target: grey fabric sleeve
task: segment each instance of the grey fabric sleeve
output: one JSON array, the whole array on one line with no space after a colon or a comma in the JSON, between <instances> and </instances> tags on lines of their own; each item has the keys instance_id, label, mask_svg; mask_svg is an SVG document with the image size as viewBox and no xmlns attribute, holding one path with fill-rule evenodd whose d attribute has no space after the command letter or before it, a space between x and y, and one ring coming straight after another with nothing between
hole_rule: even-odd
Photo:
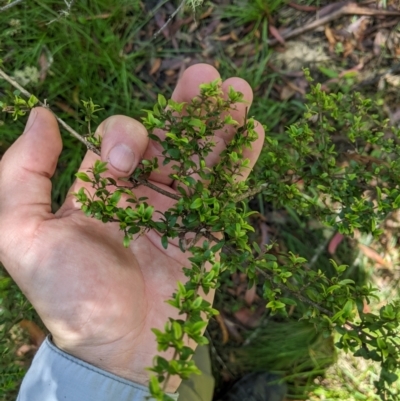
<instances>
[{"instance_id":1,"label":"grey fabric sleeve","mask_svg":"<svg viewBox=\"0 0 400 401\"><path fill-rule=\"evenodd\" d=\"M17 401L140 401L151 400L147 387L135 383L98 368L66 353L59 349L51 342L50 338L46 338L34 358L30 368L23 380L18 396ZM176 400L179 394L167 394Z\"/></svg>"}]
</instances>

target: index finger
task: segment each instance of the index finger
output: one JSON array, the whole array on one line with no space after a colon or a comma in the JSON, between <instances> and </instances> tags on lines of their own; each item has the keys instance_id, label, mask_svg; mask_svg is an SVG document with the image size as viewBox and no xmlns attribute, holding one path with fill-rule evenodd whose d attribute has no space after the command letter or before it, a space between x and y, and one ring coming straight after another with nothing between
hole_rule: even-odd
<instances>
[{"instance_id":1,"label":"index finger","mask_svg":"<svg viewBox=\"0 0 400 401\"><path fill-rule=\"evenodd\" d=\"M212 66L205 64L197 64L188 68L184 73L172 95L172 99L179 103L183 102L188 103L194 98L200 95L200 85L204 83L208 83L220 78L218 71ZM235 104L229 113L234 120L238 121L241 126L244 122L246 111L250 106L253 99L252 89L247 82L240 78L230 78L222 83L221 89L225 98L227 98L228 91L231 86L237 91L242 93L244 102ZM147 159L158 158L158 164L160 167L160 171L151 173L153 174L149 177L156 182L167 185L171 185L174 181L168 176L175 172L172 168L172 163L163 167L163 161L164 157L162 153L164 150L160 143L150 140L148 149L143 157ZM233 138L236 128L228 124L222 129L215 132L214 138L215 146L212 153L207 156L206 161L207 166L210 167L218 162L220 153L225 149L225 144ZM161 129L153 131L161 140L165 139L165 132Z\"/></svg>"},{"instance_id":2,"label":"index finger","mask_svg":"<svg viewBox=\"0 0 400 401\"><path fill-rule=\"evenodd\" d=\"M179 103L185 102L189 102L194 98L200 94L199 86L204 83L208 83L220 78L220 75L215 68L207 64L197 64L190 67L184 72L175 89L171 97L175 101ZM162 162L164 158L162 155L163 147L157 142L153 140L149 140L149 145L144 155L144 159L152 159L157 156L159 162L160 170L151 174L150 179L160 184L171 185L173 181L169 176L175 171L171 168L171 164L163 166ZM165 132L159 129L154 132L161 140L165 140Z\"/></svg>"}]
</instances>

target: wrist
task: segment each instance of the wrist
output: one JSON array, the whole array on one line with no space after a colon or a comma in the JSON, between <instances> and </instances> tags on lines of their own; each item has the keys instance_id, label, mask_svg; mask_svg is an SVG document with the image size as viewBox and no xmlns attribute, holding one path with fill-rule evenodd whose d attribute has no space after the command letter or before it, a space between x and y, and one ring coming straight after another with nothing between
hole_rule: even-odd
<instances>
[{"instance_id":1,"label":"wrist","mask_svg":"<svg viewBox=\"0 0 400 401\"><path fill-rule=\"evenodd\" d=\"M19 390L18 401L40 401L53 399L84 400L108 401L112 400L127 401L152 399L147 386L129 380L99 368L63 351L56 346L47 338L43 343L36 354ZM167 395L174 400L178 399L178 394L171 393Z\"/></svg>"},{"instance_id":2,"label":"wrist","mask_svg":"<svg viewBox=\"0 0 400 401\"><path fill-rule=\"evenodd\" d=\"M73 345L65 340L56 338L52 336L49 341L60 350L95 367L122 378L146 387L148 386L151 373L147 369L152 363L154 357L159 352L150 353L146 351L146 347L124 346L116 343L97 345L87 345L83 344L77 345ZM175 393L182 380L177 376L171 376L165 391L168 393Z\"/></svg>"}]
</instances>

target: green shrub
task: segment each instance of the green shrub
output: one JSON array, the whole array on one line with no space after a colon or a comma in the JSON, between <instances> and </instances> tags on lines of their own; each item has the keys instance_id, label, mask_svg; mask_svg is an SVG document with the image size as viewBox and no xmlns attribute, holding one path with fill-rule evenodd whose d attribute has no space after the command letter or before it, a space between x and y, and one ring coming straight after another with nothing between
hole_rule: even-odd
<instances>
[{"instance_id":1,"label":"green shrub","mask_svg":"<svg viewBox=\"0 0 400 401\"><path fill-rule=\"evenodd\" d=\"M358 94L325 93L319 85L312 86L307 98L307 109L302 119L286 128L287 139L281 140L267 136L264 151L250 179L246 182L235 179L248 162L243 156L243 151L256 137L253 120L249 117L242 128L228 117L221 117L221 113L229 111L233 104L241 100L241 94L231 90L226 101L221 96L220 81L201 85L201 95L186 106L179 104L160 95L157 103L143 120L151 138L163 145L164 164L173 163L176 171L170 177L179 183L176 204L162 214L162 220L153 220L154 208L143 199L136 199L131 191L102 176L108 166L98 161L87 174L79 173L77 178L92 182L97 194L93 199L82 189L76 195L85 213L104 222L118 221L125 234L124 243L126 247L138 232L154 229L161 233L161 243L166 248L170 238L178 238L182 252L191 251L191 268L183 268L188 281L179 284L169 303L188 319L169 319L164 331L154 330L160 351L175 348L173 362L156 356L152 370L155 374L150 384L150 391L157 401L167 399L161 388L171 375L177 374L184 379L198 370L190 360L193 351L182 341L188 336L200 344L208 342L202 334L206 324L204 320L217 312L197 294L200 287L205 292L218 287L220 273L224 271L247 273L250 284L261 283L267 306L273 314L287 315L287 309L300 303L304 306L303 318L323 337L329 338L334 330L340 335L336 346L364 358L380 362L382 369L376 387L383 400L395 400L390 388L396 380L400 361L399 344L400 300L396 299L382 306L378 314L364 312L364 304L379 298L378 290L372 284L358 285L351 279L342 277L348 267L331 261L335 273L329 276L316 266L313 270L306 267L306 258L292 253L274 252L274 244L262 248L249 242L249 233L254 229L248 224L249 211L245 201L260 192L265 201L275 205L289 207L301 215L311 216L347 235L352 235L355 231L368 232L377 238L382 232L380 225L385 217L400 205L400 164L399 131L391 128L378 114L375 102ZM212 168L207 168L204 161L214 145L211 139L214 132L226 124L236 127L235 136L222 153L220 162ZM146 177L158 167L156 159L142 162L129 179L134 186L150 184ZM5 111L12 112L23 102L18 95L11 103L3 104ZM118 206L122 193L130 197L132 206L125 208ZM161 128L168 132L165 141L161 141L152 132ZM185 241L184 233L195 233L194 241ZM221 241L215 236L221 231L225 234ZM215 256L222 249L220 262ZM116 187L113 192L108 189L109 184ZM204 185L194 174L209 184ZM207 262L212 269L204 269Z\"/></svg>"}]
</instances>

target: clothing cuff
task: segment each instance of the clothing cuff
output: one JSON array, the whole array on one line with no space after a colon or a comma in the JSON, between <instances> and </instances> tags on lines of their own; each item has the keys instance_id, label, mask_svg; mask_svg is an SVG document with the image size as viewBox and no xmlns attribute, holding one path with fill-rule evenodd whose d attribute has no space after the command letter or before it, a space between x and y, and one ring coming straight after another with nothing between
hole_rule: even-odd
<instances>
[{"instance_id":1,"label":"clothing cuff","mask_svg":"<svg viewBox=\"0 0 400 401\"><path fill-rule=\"evenodd\" d=\"M28 371L23 380L17 401L100 401L141 401L154 400L145 386L130 381L98 368L73 356L66 353L55 346L48 336L36 354ZM175 400L179 399L177 394L167 394Z\"/></svg>"}]
</instances>

